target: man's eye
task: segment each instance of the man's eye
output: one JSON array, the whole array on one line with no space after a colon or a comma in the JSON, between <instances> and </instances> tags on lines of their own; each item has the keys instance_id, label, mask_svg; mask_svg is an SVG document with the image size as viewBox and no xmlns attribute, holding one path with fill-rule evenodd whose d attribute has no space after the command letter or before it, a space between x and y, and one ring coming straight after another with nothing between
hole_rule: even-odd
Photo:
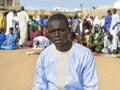
<instances>
[{"instance_id":1,"label":"man's eye","mask_svg":"<svg viewBox=\"0 0 120 90\"><path fill-rule=\"evenodd\" d=\"M52 30L50 31L47 32L49 33L54 33L56 31Z\"/></svg>"},{"instance_id":2,"label":"man's eye","mask_svg":"<svg viewBox=\"0 0 120 90\"><path fill-rule=\"evenodd\" d=\"M64 32L65 30L64 29L60 29L59 31Z\"/></svg>"}]
</instances>

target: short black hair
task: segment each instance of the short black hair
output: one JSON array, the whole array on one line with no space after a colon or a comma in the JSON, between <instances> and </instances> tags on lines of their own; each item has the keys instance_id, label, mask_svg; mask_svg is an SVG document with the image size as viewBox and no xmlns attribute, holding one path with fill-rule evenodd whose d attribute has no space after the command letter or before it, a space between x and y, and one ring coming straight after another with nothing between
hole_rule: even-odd
<instances>
[{"instance_id":1,"label":"short black hair","mask_svg":"<svg viewBox=\"0 0 120 90\"><path fill-rule=\"evenodd\" d=\"M107 13L111 12L111 10L107 10Z\"/></svg>"},{"instance_id":2,"label":"short black hair","mask_svg":"<svg viewBox=\"0 0 120 90\"><path fill-rule=\"evenodd\" d=\"M15 29L12 27L10 27L9 30L13 31Z\"/></svg>"},{"instance_id":3,"label":"short black hair","mask_svg":"<svg viewBox=\"0 0 120 90\"><path fill-rule=\"evenodd\" d=\"M115 8L112 9L116 12L118 10Z\"/></svg>"},{"instance_id":4,"label":"short black hair","mask_svg":"<svg viewBox=\"0 0 120 90\"><path fill-rule=\"evenodd\" d=\"M58 13L57 14L53 14L48 20L47 26L51 21L62 20L64 20L65 24L66 22L67 27L69 27L69 23L67 18L64 14Z\"/></svg>"},{"instance_id":5,"label":"short black hair","mask_svg":"<svg viewBox=\"0 0 120 90\"><path fill-rule=\"evenodd\" d=\"M22 7L21 5L21 10L25 11L23 10L25 10L23 5Z\"/></svg>"},{"instance_id":6,"label":"short black hair","mask_svg":"<svg viewBox=\"0 0 120 90\"><path fill-rule=\"evenodd\" d=\"M18 12L15 10L13 10L14 15L16 13Z\"/></svg>"}]
</instances>

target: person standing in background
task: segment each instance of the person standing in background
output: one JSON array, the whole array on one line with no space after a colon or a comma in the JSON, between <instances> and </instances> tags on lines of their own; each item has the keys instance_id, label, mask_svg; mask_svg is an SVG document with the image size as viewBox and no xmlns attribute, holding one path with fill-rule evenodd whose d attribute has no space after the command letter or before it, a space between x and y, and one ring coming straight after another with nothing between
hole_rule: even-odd
<instances>
[{"instance_id":1,"label":"person standing in background","mask_svg":"<svg viewBox=\"0 0 120 90\"><path fill-rule=\"evenodd\" d=\"M14 11L12 11L8 13L6 17L6 35L9 34L9 28L13 27L14 25L13 19L14 17Z\"/></svg>"},{"instance_id":2,"label":"person standing in background","mask_svg":"<svg viewBox=\"0 0 120 90\"><path fill-rule=\"evenodd\" d=\"M107 11L107 16L105 16L105 22L103 28L104 28L104 32L109 32L110 30L111 23L112 17L112 11L110 10Z\"/></svg>"},{"instance_id":3,"label":"person standing in background","mask_svg":"<svg viewBox=\"0 0 120 90\"><path fill-rule=\"evenodd\" d=\"M115 28L114 25L115 27L116 23L120 22L120 18L118 14L117 13L117 9L114 8L112 11L113 12L111 24L110 29L110 33L113 35L117 35L118 31L118 26L119 26L118 24Z\"/></svg>"},{"instance_id":4,"label":"person standing in background","mask_svg":"<svg viewBox=\"0 0 120 90\"><path fill-rule=\"evenodd\" d=\"M29 17L23 6L21 6L21 10L22 11L18 12L17 17L18 15L19 26L20 34L20 38L19 43L20 47L23 47L27 45L28 33L28 25Z\"/></svg>"}]
</instances>

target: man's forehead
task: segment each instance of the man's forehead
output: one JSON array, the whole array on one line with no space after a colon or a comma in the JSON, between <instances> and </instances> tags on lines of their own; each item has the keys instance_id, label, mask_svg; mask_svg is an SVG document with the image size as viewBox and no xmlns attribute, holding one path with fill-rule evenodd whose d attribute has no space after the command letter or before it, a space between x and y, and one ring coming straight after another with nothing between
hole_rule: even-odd
<instances>
[{"instance_id":1,"label":"man's forehead","mask_svg":"<svg viewBox=\"0 0 120 90\"><path fill-rule=\"evenodd\" d=\"M66 25L64 20L55 20L48 22L48 27L52 25L52 26L57 25Z\"/></svg>"},{"instance_id":2,"label":"man's forehead","mask_svg":"<svg viewBox=\"0 0 120 90\"><path fill-rule=\"evenodd\" d=\"M48 22L48 24L56 22L64 22L66 21L62 20L58 19L60 20L52 20Z\"/></svg>"}]
</instances>

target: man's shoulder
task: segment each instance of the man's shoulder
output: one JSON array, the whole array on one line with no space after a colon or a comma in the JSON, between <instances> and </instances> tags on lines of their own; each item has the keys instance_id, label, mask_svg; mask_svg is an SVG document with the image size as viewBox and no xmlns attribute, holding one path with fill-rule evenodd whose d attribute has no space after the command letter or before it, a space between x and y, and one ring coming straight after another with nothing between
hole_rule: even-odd
<instances>
[{"instance_id":1,"label":"man's shoulder","mask_svg":"<svg viewBox=\"0 0 120 90\"><path fill-rule=\"evenodd\" d=\"M82 53L86 52L90 52L92 51L88 48L78 43L74 43L74 45L73 46L75 51L84 52Z\"/></svg>"},{"instance_id":2,"label":"man's shoulder","mask_svg":"<svg viewBox=\"0 0 120 90\"><path fill-rule=\"evenodd\" d=\"M43 54L45 54L52 53L54 48L54 44L52 44L50 45L43 50L42 53Z\"/></svg>"},{"instance_id":3,"label":"man's shoulder","mask_svg":"<svg viewBox=\"0 0 120 90\"><path fill-rule=\"evenodd\" d=\"M70 54L69 55L76 57L78 58L76 59L79 59L83 61L84 60L86 59L84 58L90 57L88 58L93 58L94 57L92 51L88 48L84 46L77 43L75 43L73 49L72 49Z\"/></svg>"},{"instance_id":4,"label":"man's shoulder","mask_svg":"<svg viewBox=\"0 0 120 90\"><path fill-rule=\"evenodd\" d=\"M18 16L22 14L23 15L28 13L25 11L21 11L17 13Z\"/></svg>"}]
</instances>

